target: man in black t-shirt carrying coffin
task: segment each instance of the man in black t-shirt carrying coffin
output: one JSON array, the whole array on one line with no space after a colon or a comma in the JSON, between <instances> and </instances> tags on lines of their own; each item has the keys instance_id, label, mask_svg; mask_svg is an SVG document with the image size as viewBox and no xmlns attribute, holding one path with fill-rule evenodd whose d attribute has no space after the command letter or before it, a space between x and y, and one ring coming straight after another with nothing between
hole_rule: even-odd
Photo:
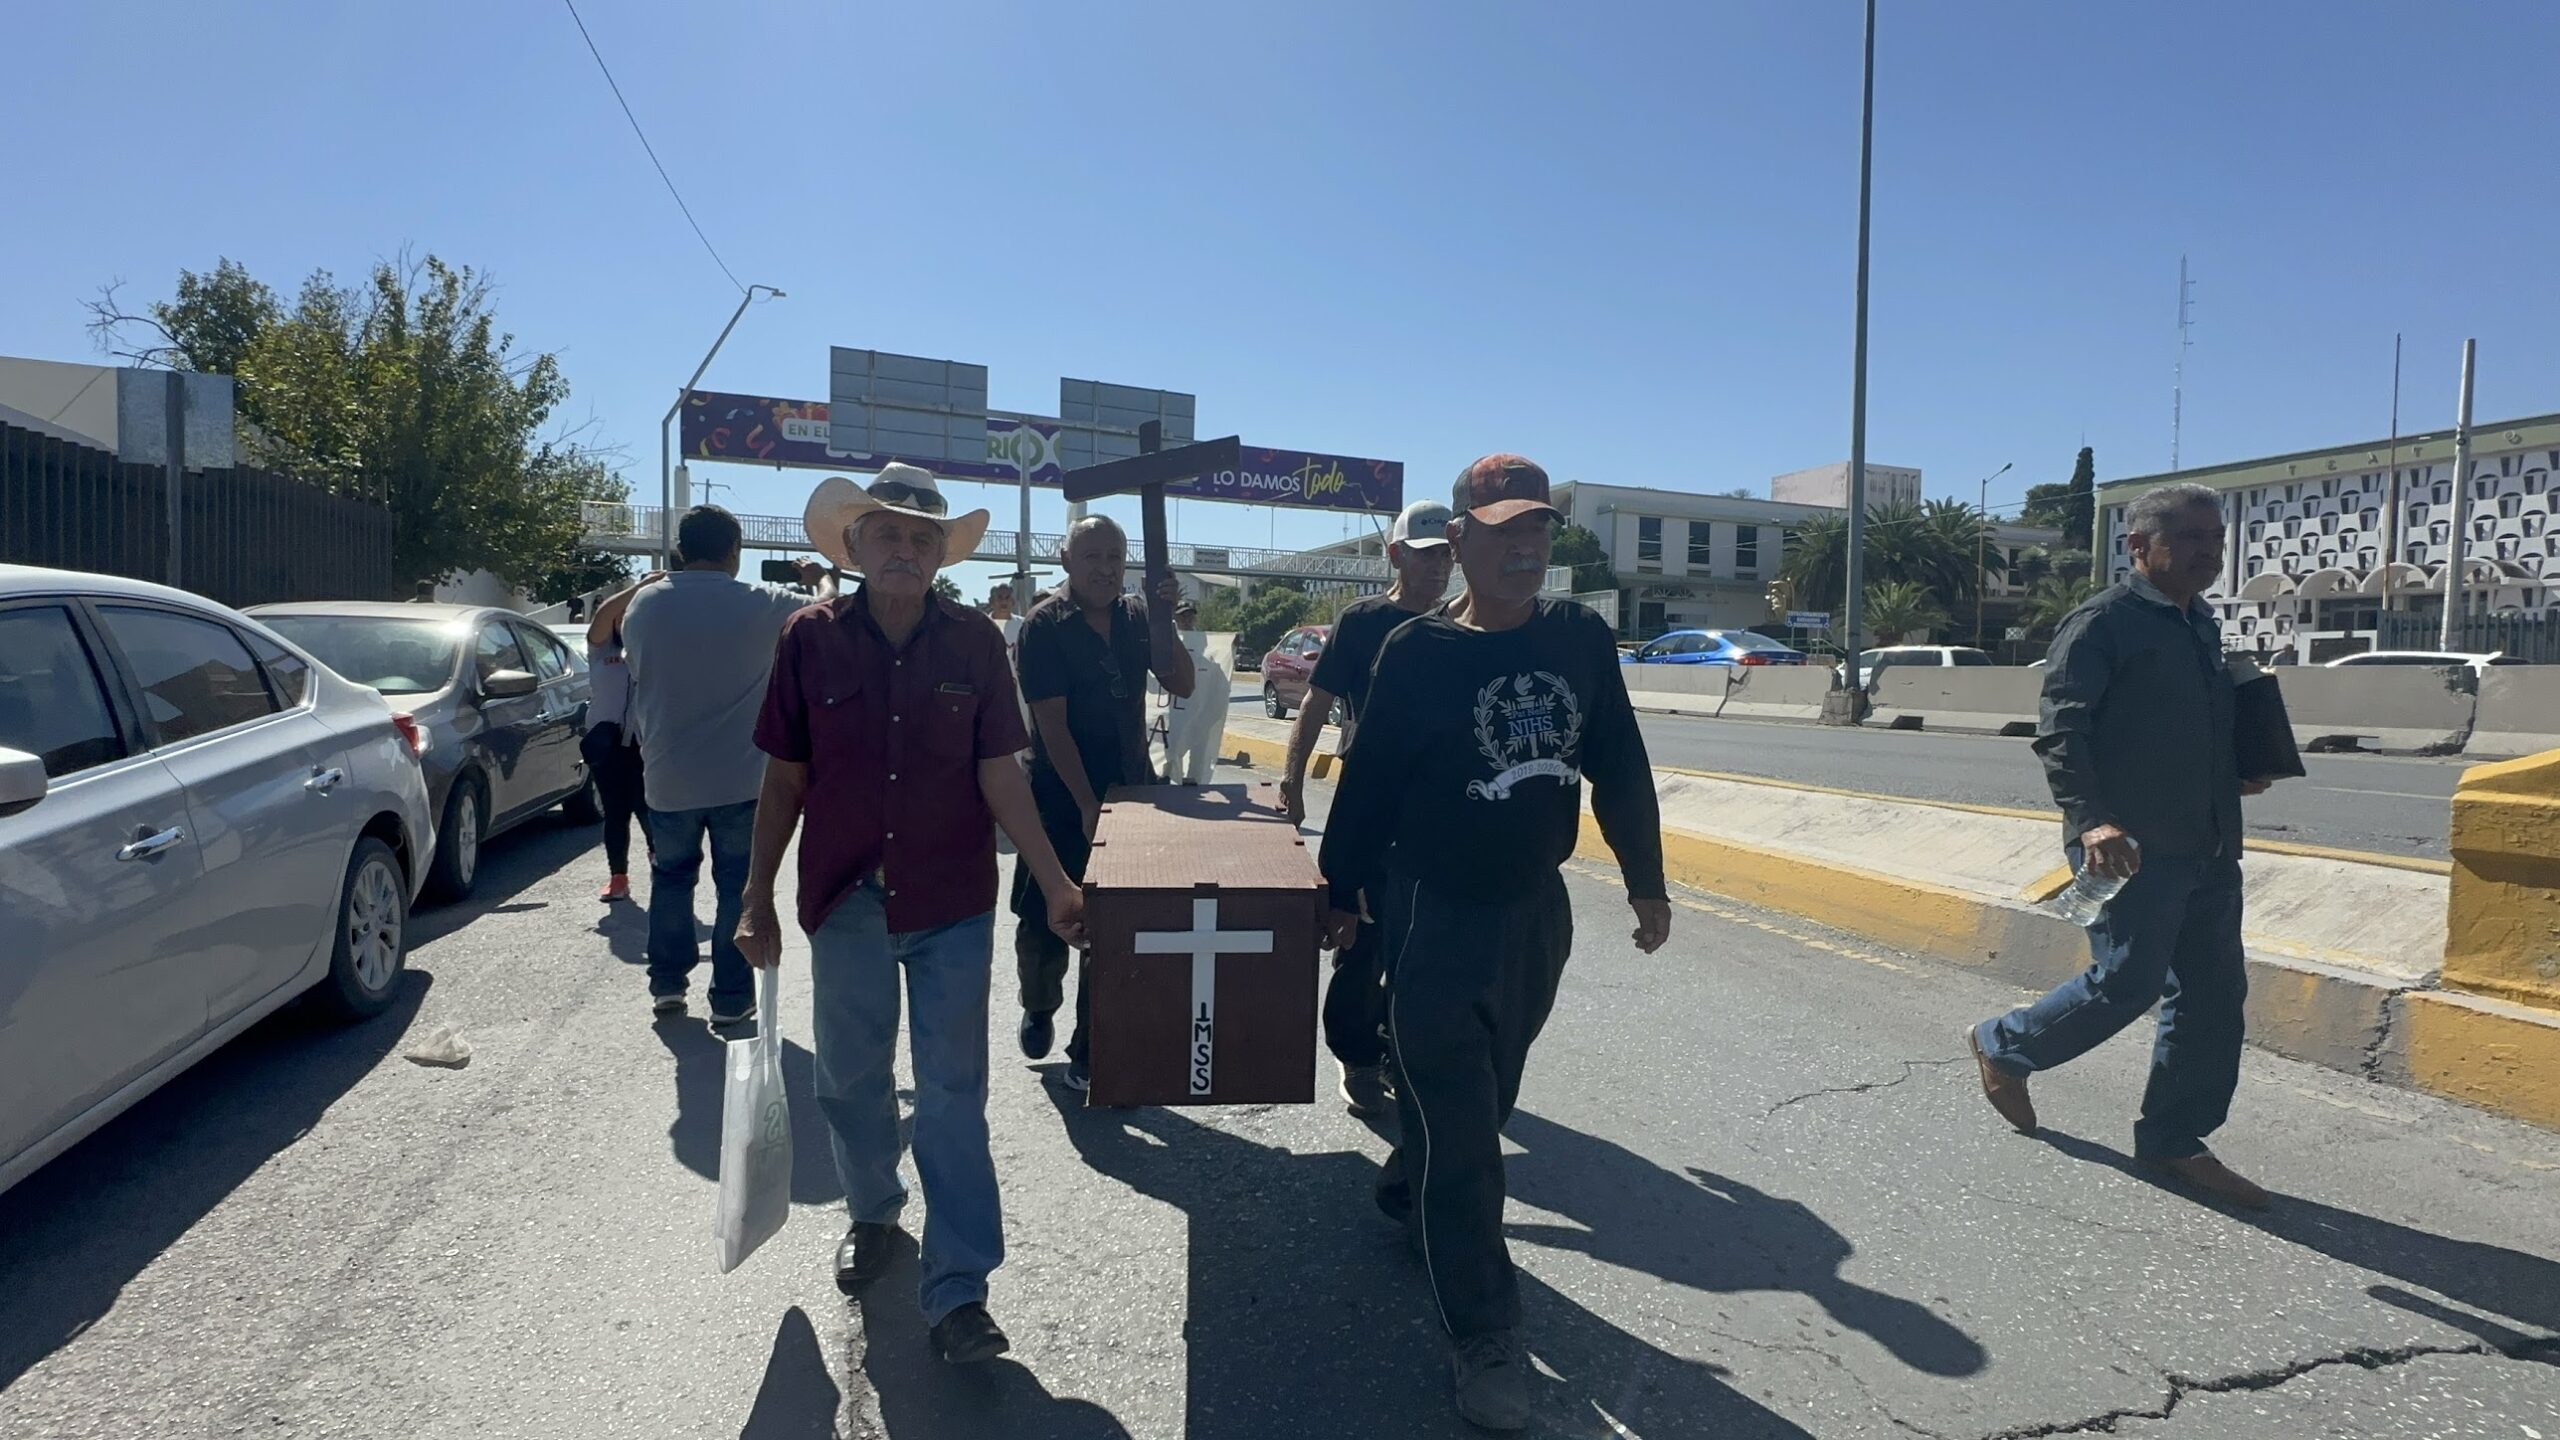
<instances>
[{"instance_id":1,"label":"man in black t-shirt carrying coffin","mask_svg":"<svg viewBox=\"0 0 2560 1440\"><path fill-rule=\"evenodd\" d=\"M1071 525L1062 556L1067 581L1032 607L1017 638L1017 661L1022 695L1033 717L1034 744L1030 781L1044 831L1068 878L1082 880L1102 800L1115 785L1149 785L1157 781L1147 751L1144 708L1146 678L1151 672L1169 696L1188 697L1196 683L1191 660L1175 632L1154 630L1142 601L1123 592L1128 550L1125 532L1107 516L1094 516ZM1016 865L1011 896L1023 1013L1018 1036L1025 1056L1045 1058L1054 1044L1054 1013L1062 1003L1069 948L1046 924L1047 903L1026 865ZM1068 1046L1067 1085L1084 1090L1088 1076L1084 1029L1089 1000L1079 985L1077 1026Z\"/></svg>"},{"instance_id":2,"label":"man in black t-shirt carrying coffin","mask_svg":"<svg viewBox=\"0 0 2560 1440\"><path fill-rule=\"evenodd\" d=\"M1396 578L1387 593L1347 606L1333 623L1329 640L1314 669L1305 701L1290 733L1280 797L1292 823L1304 822L1303 778L1336 696L1342 699L1346 715L1340 750L1347 754L1364 708L1373 664L1389 633L1438 605L1447 587L1453 561L1446 532L1451 510L1435 500L1421 500L1405 507L1394 520L1385 549ZM1355 943L1337 952L1322 1011L1324 1039L1341 1068L1340 1093L1351 1115L1366 1117L1382 1111L1388 1102L1383 1062L1386 1000L1375 913L1377 900L1371 896Z\"/></svg>"},{"instance_id":3,"label":"man in black t-shirt carrying coffin","mask_svg":"<svg viewBox=\"0 0 2560 1440\"><path fill-rule=\"evenodd\" d=\"M1380 1208L1406 1225L1425 1262L1441 1318L1452 1339L1457 1408L1468 1421L1493 1429L1523 1429L1530 1417L1526 1362L1513 1334L1520 1316L1516 1277L1501 1231L1505 1181L1499 1136L1516 1100L1528 1050L1548 1017L1571 943L1572 915L1560 868L1578 840L1583 777L1593 782L1593 810L1625 876L1639 949L1651 954L1667 940L1670 920L1652 775L1607 623L1579 604L1538 598L1560 516L1550 503L1547 474L1522 456L1499 454L1474 462L1456 482L1450 533L1469 588L1458 600L1396 629L1382 647L1320 852L1336 946L1353 943L1363 889L1380 904L1402 1135L1377 1184Z\"/></svg>"}]
</instances>

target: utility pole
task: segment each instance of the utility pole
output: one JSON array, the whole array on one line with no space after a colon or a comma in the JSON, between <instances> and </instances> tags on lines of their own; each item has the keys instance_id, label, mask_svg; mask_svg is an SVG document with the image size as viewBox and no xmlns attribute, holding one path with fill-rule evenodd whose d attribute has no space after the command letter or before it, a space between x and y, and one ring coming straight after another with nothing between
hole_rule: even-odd
<instances>
[{"instance_id":1,"label":"utility pole","mask_svg":"<svg viewBox=\"0 0 2560 1440\"><path fill-rule=\"evenodd\" d=\"M2008 472L2014 462L2005 462L2001 468L1981 480L1978 502L1977 562L1974 587L1976 591L1976 620L1975 633L1977 644L1984 638L1983 618L1984 593L1987 587L1987 543L1991 520L1987 507L1987 492L1989 483Z\"/></svg>"},{"instance_id":2,"label":"utility pole","mask_svg":"<svg viewBox=\"0 0 2560 1440\"><path fill-rule=\"evenodd\" d=\"M186 471L184 418L186 398L185 375L173 368L165 373L164 409L165 517L168 550L164 582L173 588L183 588L183 489Z\"/></svg>"},{"instance_id":3,"label":"utility pole","mask_svg":"<svg viewBox=\"0 0 2560 1440\"><path fill-rule=\"evenodd\" d=\"M2470 479L2471 427L2476 339L2465 339L2463 351L2457 421L2454 438L2452 498L2450 520L2450 548L2445 599L2440 628L2439 649L2455 651L2461 622L2468 618L2469 592L2467 538Z\"/></svg>"},{"instance_id":4,"label":"utility pole","mask_svg":"<svg viewBox=\"0 0 2560 1440\"><path fill-rule=\"evenodd\" d=\"M2173 474L2180 469L2183 397L2183 368L2187 350L2191 347L2191 281L2188 274L2188 258L2181 254L2178 300L2178 351L2173 373L2173 413L2170 470Z\"/></svg>"},{"instance_id":5,"label":"utility pole","mask_svg":"<svg viewBox=\"0 0 2560 1440\"><path fill-rule=\"evenodd\" d=\"M2388 472L2380 589L2382 613L2389 614L2393 608L2395 571L2401 556L2402 493L2400 472L2397 461L2398 421L2401 381L2402 335L2395 333ZM2373 649L2383 647L2382 626L2377 622Z\"/></svg>"},{"instance_id":6,"label":"utility pole","mask_svg":"<svg viewBox=\"0 0 2560 1440\"><path fill-rule=\"evenodd\" d=\"M1843 672L1851 695L1862 693L1859 657L1863 634L1863 550L1866 526L1866 471L1865 466L1869 272L1876 0L1866 0L1865 19L1854 331L1851 453L1849 459L1846 576L1843 635L1846 652ZM1856 719L1855 699L1845 718Z\"/></svg>"},{"instance_id":7,"label":"utility pole","mask_svg":"<svg viewBox=\"0 0 2560 1440\"><path fill-rule=\"evenodd\" d=\"M759 290L764 291L773 299L784 298L784 292L770 285L748 285L738 306L663 418L661 428L661 473L660 556L662 564L671 558L675 549L676 516L673 507L673 473L671 457L670 429L693 390Z\"/></svg>"}]
</instances>

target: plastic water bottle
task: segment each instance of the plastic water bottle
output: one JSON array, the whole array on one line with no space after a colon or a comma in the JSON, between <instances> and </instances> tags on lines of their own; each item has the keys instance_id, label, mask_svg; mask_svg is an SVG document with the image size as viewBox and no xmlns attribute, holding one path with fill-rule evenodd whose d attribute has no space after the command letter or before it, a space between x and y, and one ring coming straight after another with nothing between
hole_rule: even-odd
<instances>
[{"instance_id":1,"label":"plastic water bottle","mask_svg":"<svg viewBox=\"0 0 2560 1440\"><path fill-rule=\"evenodd\" d=\"M2048 902L2054 913L2083 928L2093 925L2100 917L2105 907L2122 889L2126 882L2124 878L2099 874L2089 867L2086 854L2071 883ZM2139 854L2139 844L2127 836L2125 844Z\"/></svg>"}]
</instances>

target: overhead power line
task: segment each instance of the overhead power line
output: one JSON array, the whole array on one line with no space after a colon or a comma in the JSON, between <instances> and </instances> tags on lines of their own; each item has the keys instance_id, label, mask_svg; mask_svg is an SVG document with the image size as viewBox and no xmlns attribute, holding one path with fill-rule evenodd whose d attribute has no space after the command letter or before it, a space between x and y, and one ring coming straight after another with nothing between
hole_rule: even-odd
<instances>
[{"instance_id":1,"label":"overhead power line","mask_svg":"<svg viewBox=\"0 0 2560 1440\"><path fill-rule=\"evenodd\" d=\"M669 193L709 255L735 288L744 294L747 288L730 269L697 221L660 160L578 12L574 0L563 0L615 98Z\"/></svg>"}]
</instances>

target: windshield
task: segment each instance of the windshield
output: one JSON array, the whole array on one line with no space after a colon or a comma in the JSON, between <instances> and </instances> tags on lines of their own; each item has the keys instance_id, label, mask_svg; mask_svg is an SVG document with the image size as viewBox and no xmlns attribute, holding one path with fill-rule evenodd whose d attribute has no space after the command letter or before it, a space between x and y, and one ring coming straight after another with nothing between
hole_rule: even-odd
<instances>
[{"instance_id":1,"label":"windshield","mask_svg":"<svg viewBox=\"0 0 2560 1440\"><path fill-rule=\"evenodd\" d=\"M451 682L462 634L451 622L356 616L284 615L260 617L262 622L306 650L345 679L375 688L386 695L431 693L445 688Z\"/></svg>"}]
</instances>

